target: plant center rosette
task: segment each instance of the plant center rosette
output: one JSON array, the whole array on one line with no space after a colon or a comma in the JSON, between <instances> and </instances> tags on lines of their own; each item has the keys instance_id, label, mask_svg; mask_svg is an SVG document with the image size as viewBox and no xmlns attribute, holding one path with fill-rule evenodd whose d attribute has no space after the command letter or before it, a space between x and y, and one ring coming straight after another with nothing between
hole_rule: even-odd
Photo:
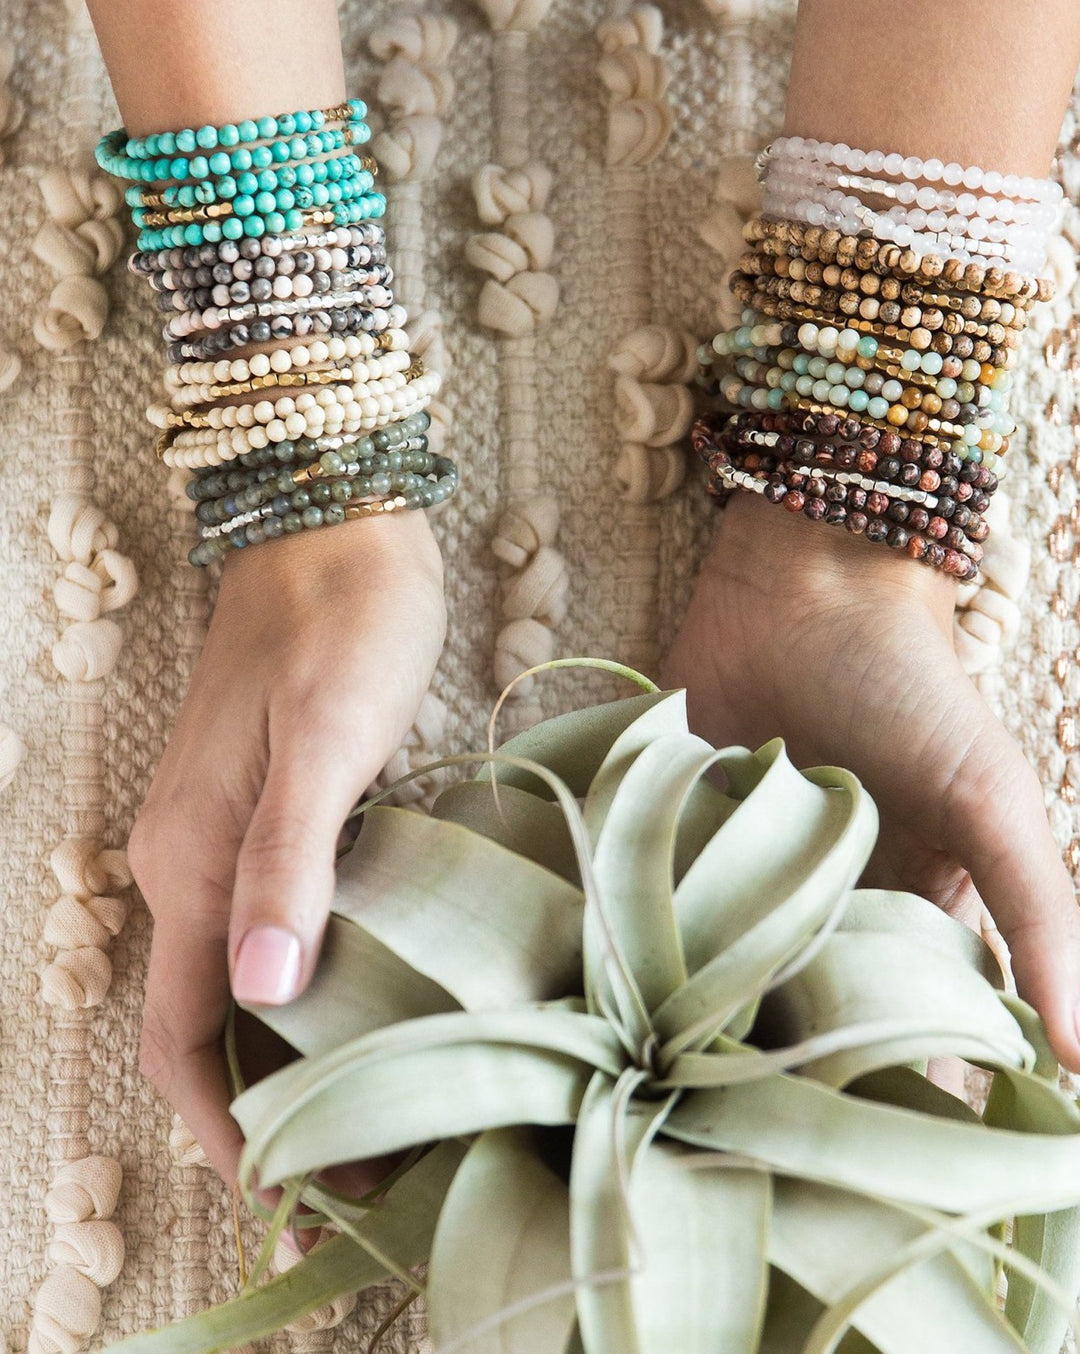
<instances>
[{"instance_id":1,"label":"plant center rosette","mask_svg":"<svg viewBox=\"0 0 1080 1354\"><path fill-rule=\"evenodd\" d=\"M301 1056L238 1095L232 1110L246 1137L242 1185L284 1185L284 1199L243 1293L222 1307L115 1346L129 1354L222 1350L263 1336L337 1296L395 1275L424 1292L437 1354L1019 1354L1058 1354L1080 1287L1080 1111L1063 1090L1038 1016L1005 988L998 962L980 938L918 896L855 887L876 839L877 810L856 779L842 768L795 769L778 739L757 750L714 748L688 731L683 691L646 693L551 719L474 759L481 772L442 791L430 816L377 804L366 808L357 842L342 860L323 956L311 989L291 1006L256 1013ZM338 1231L285 1275L260 1283L273 1239L299 1202ZM394 1153L409 1154L373 1198L347 1199L315 1178L333 1165ZM989 1072L991 1089L981 1114L925 1078L927 1059L951 1053Z\"/></svg>"}]
</instances>

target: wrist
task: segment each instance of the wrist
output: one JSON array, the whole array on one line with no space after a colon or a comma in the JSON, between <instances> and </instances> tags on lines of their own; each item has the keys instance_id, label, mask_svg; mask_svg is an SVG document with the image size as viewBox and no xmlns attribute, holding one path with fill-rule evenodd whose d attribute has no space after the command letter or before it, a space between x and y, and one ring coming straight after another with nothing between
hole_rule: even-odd
<instances>
[{"instance_id":1,"label":"wrist","mask_svg":"<svg viewBox=\"0 0 1080 1354\"><path fill-rule=\"evenodd\" d=\"M234 590L264 593L271 588L276 596L305 594L364 580L396 570L430 576L441 588L443 579L441 555L425 511L405 511L314 530L229 552L222 564L222 586Z\"/></svg>"},{"instance_id":2,"label":"wrist","mask_svg":"<svg viewBox=\"0 0 1080 1354\"><path fill-rule=\"evenodd\" d=\"M830 600L834 603L869 594L900 604L905 600L930 607L937 617L950 622L955 603L956 583L951 577L886 547L783 511L753 494L737 492L719 514L714 541L703 568L723 575L727 581L795 602Z\"/></svg>"}]
</instances>

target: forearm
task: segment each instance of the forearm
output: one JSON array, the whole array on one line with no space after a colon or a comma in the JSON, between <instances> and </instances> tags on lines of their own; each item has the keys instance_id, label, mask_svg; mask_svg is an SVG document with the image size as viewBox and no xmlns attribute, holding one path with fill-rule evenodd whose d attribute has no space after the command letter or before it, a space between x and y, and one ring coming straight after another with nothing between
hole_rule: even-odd
<instances>
[{"instance_id":1,"label":"forearm","mask_svg":"<svg viewBox=\"0 0 1080 1354\"><path fill-rule=\"evenodd\" d=\"M907 0L902 6L885 0L800 0L785 126L787 134L948 161L1018 174L1045 175L1049 169L1080 57L1080 6L1069 0L985 0Z\"/></svg>"},{"instance_id":2,"label":"forearm","mask_svg":"<svg viewBox=\"0 0 1080 1354\"><path fill-rule=\"evenodd\" d=\"M942 6L934 0L915 0L902 6L871 0L855 6L844 0L800 0L784 133L858 148L978 166L986 170L1043 177L1049 170L1080 54L1080 8L1071 0L1049 0L1039 6L1039 24L1031 22L1032 5L1008 0ZM886 574L900 586L932 595L945 617L951 605L953 584L937 570L914 568L903 555L871 547L843 531L827 530L776 509L755 495L738 493L727 507L714 558L727 571L756 571L770 560L784 559L787 573L834 576L838 566L858 576ZM992 43L972 41L974 34L994 36Z\"/></svg>"},{"instance_id":3,"label":"forearm","mask_svg":"<svg viewBox=\"0 0 1080 1354\"><path fill-rule=\"evenodd\" d=\"M326 107L339 103L346 93L336 0L181 0L87 0L124 124L133 136L203 124L215 124L297 109Z\"/></svg>"}]
</instances>

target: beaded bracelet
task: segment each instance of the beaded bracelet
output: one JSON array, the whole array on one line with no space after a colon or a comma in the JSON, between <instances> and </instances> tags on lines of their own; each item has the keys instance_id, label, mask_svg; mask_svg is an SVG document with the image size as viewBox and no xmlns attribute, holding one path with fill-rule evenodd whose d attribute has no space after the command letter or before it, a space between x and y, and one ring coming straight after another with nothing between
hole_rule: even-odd
<instances>
[{"instance_id":1,"label":"beaded bracelet","mask_svg":"<svg viewBox=\"0 0 1080 1354\"><path fill-rule=\"evenodd\" d=\"M403 322L403 310L395 305L383 311L357 306L346 309L315 311L306 315L276 316L271 320L262 319L236 325L187 341L170 343L166 350L168 361L175 363L192 359L201 360L215 357L222 352L277 340L334 334L345 335L363 332L381 332L387 329L400 328Z\"/></svg>"},{"instance_id":2,"label":"beaded bracelet","mask_svg":"<svg viewBox=\"0 0 1080 1354\"><path fill-rule=\"evenodd\" d=\"M289 391L327 384L359 384L388 375L392 371L405 369L395 364L385 363L380 359L372 359L356 366L331 366L324 369L282 374L273 373L242 382L187 386L172 394L169 407L164 411L171 416L221 400L229 400L239 396L266 392L278 389ZM151 422L155 422L154 413L166 407L152 406L148 413ZM412 361L408 354L387 354L400 358L406 363ZM157 426L165 427L167 422L159 422Z\"/></svg>"},{"instance_id":3,"label":"beaded bracelet","mask_svg":"<svg viewBox=\"0 0 1080 1354\"><path fill-rule=\"evenodd\" d=\"M960 205L959 195L943 196L952 187L984 186L986 175L976 167L944 166L940 161L863 151L802 138L781 137L758 158L758 173L763 183L763 209L768 216L870 234L881 241L893 241L922 255L944 249L963 262L996 253L1023 272L1036 273L1045 263L1046 242L1062 196L1060 186L1050 181L995 174L990 180L998 193L1008 201L995 209L993 217L977 217L979 199L965 195L966 214L957 210L942 223L942 201ZM866 198L894 198L896 205L883 214ZM888 174L889 180L852 176ZM948 168L951 180L959 173L956 184L943 179ZM1028 221L1009 227L1019 214ZM941 193L933 186L939 180L947 185ZM928 163L935 179L925 178ZM923 206L919 204L920 184L923 190ZM936 228L943 224L952 234Z\"/></svg>"},{"instance_id":4,"label":"beaded bracelet","mask_svg":"<svg viewBox=\"0 0 1080 1354\"><path fill-rule=\"evenodd\" d=\"M134 224L139 227L156 227L193 222L203 224L235 217L245 221L251 217L268 221L279 216L287 218L290 212L333 207L345 202L355 202L371 198L375 177L366 169L353 175L345 176L307 188L280 188L236 195L230 198L220 199L210 196L208 200L190 205L146 205L133 208L131 213ZM273 227L274 232L280 233L285 227Z\"/></svg>"},{"instance_id":5,"label":"beaded bracelet","mask_svg":"<svg viewBox=\"0 0 1080 1354\"><path fill-rule=\"evenodd\" d=\"M824 466L835 466L838 470L853 471L910 489L941 493L943 500L954 500L982 513L998 487L999 477L983 465L973 463L892 432L881 432L852 417L795 413L756 416L744 413L730 418L704 416L694 427L694 447L702 456L739 447L762 448L764 456L774 455L782 459L813 458Z\"/></svg>"},{"instance_id":6,"label":"beaded bracelet","mask_svg":"<svg viewBox=\"0 0 1080 1354\"><path fill-rule=\"evenodd\" d=\"M767 282L817 287L824 294L855 294L879 307L870 317L912 328L921 323L930 328L946 328L950 333L972 332L972 324L998 325L1003 333L1009 330L1022 331L1027 327L1029 304L1013 305L970 293L957 293L914 283L900 283L893 278L891 288L876 274L852 266L842 269L835 265L808 264L785 256L775 257L759 251L745 255L740 261L737 270L742 278L762 285Z\"/></svg>"},{"instance_id":7,"label":"beaded bracelet","mask_svg":"<svg viewBox=\"0 0 1080 1354\"><path fill-rule=\"evenodd\" d=\"M334 487L339 478L404 472L430 474L440 459L429 451L427 438L422 431L417 431L415 417L393 427L411 429L405 440L380 450L373 449L370 438L363 438L337 452L322 452L315 460L300 458L299 465L274 461L245 466L236 463L210 471L197 472L187 486L188 495L197 505L196 511L200 521L214 521L221 515L256 507L278 494L290 495L296 488L325 482L333 487L331 497L340 498L343 491ZM319 504L326 499L322 488L310 500Z\"/></svg>"},{"instance_id":8,"label":"beaded bracelet","mask_svg":"<svg viewBox=\"0 0 1080 1354\"><path fill-rule=\"evenodd\" d=\"M430 457L421 471L377 472L373 474L340 477L284 492L276 492L272 486L251 506L241 507L239 502L201 503L196 511L202 540L230 534L238 528L273 518L285 519L294 513L306 514L313 508L324 512L332 505L342 506L389 494L404 496L408 507L420 508L433 506L451 496L457 486L457 469L452 461L444 457ZM229 496L250 504L255 494ZM317 519L303 524L309 526L322 525Z\"/></svg>"},{"instance_id":9,"label":"beaded bracelet","mask_svg":"<svg viewBox=\"0 0 1080 1354\"><path fill-rule=\"evenodd\" d=\"M285 316L290 317L360 307L372 313L386 313L393 302L392 292L381 286L361 286L347 291L318 294L284 300L272 297L268 302L250 302L222 307L212 306L202 311L187 311L173 314L161 331L166 342L185 339L192 335L217 332L227 327L256 320Z\"/></svg>"},{"instance_id":10,"label":"beaded bracelet","mask_svg":"<svg viewBox=\"0 0 1080 1354\"><path fill-rule=\"evenodd\" d=\"M163 333L172 365L165 381L170 402L149 411L162 430L157 453L168 464L195 470L188 492L196 501L202 538L191 554L192 563L206 564L230 550L292 533L386 512L427 507L452 495L459 480L454 463L427 451L425 408L440 381L409 355L404 310L394 300L381 225L386 198L373 190L377 164L352 150L370 138L362 103L351 101L336 108L131 139L123 131L103 138L97 156L104 167L131 180L125 197L140 235L129 268L147 276L165 322ZM273 341L276 349L232 358L232 352Z\"/></svg>"},{"instance_id":11,"label":"beaded bracelet","mask_svg":"<svg viewBox=\"0 0 1080 1354\"><path fill-rule=\"evenodd\" d=\"M376 219L322 231L317 230L285 236L245 237L237 241L225 240L197 245L171 246L160 250L135 252L128 261L129 270L147 275L163 268L212 267L219 263L234 263L241 259L255 260L262 256L277 258L292 252L362 246L385 248L385 230Z\"/></svg>"},{"instance_id":12,"label":"beaded bracelet","mask_svg":"<svg viewBox=\"0 0 1080 1354\"><path fill-rule=\"evenodd\" d=\"M124 154L117 149L115 140L121 133L112 133L100 140L95 151L95 158L102 169L118 178L139 182L154 183L205 179L212 175L263 169L293 161L304 161L356 144L365 144L370 138L370 129L359 114L351 112L346 117L333 120L342 124L277 139L259 138L255 143L203 153L197 146L194 153L156 156L152 159Z\"/></svg>"},{"instance_id":13,"label":"beaded bracelet","mask_svg":"<svg viewBox=\"0 0 1080 1354\"><path fill-rule=\"evenodd\" d=\"M373 251L358 248L354 250L333 251L347 258L346 266L322 269L315 266L311 251L297 255L299 266L279 267L280 260L262 257L254 261L241 260L236 263L177 270L164 270L146 276L151 288L156 294L158 307L163 309L176 308L178 295L185 299L203 294L216 304L217 299L234 295L233 289L239 285L264 292L268 286L271 293L282 284L297 278L309 278L314 289L322 289L352 273L368 274L372 282L388 285L393 281L393 269L384 261L373 261L370 257Z\"/></svg>"},{"instance_id":14,"label":"beaded bracelet","mask_svg":"<svg viewBox=\"0 0 1080 1354\"><path fill-rule=\"evenodd\" d=\"M989 494L973 494L967 502L918 486L904 486L883 479L866 476L857 471L845 471L818 459L812 450L787 459L766 453L755 454L753 442L721 440L718 449L704 458L713 470L728 465L768 479L798 474L882 497L879 515L887 515L895 522L908 523L916 530L929 532L936 539L946 538L953 527L960 534L951 539L958 541L962 538L977 544L985 540L990 530L982 514L989 502ZM752 439L754 434L742 433L741 438Z\"/></svg>"},{"instance_id":15,"label":"beaded bracelet","mask_svg":"<svg viewBox=\"0 0 1080 1354\"><path fill-rule=\"evenodd\" d=\"M309 367L368 358L381 351L407 350L409 338L402 329L389 329L377 335L365 333L353 336L320 339L307 344L275 348L271 353L257 353L248 359L240 357L212 362L194 362L171 366L165 372L166 387L178 389L186 385L231 381L252 381L272 375L282 377L288 373L306 371Z\"/></svg>"},{"instance_id":16,"label":"beaded bracelet","mask_svg":"<svg viewBox=\"0 0 1080 1354\"><path fill-rule=\"evenodd\" d=\"M214 243L227 239L237 240L244 236L260 237L268 233L295 232L322 225L343 225L383 216L386 203L385 195L369 192L355 200L338 203L331 208L293 209L283 213L270 213L265 217L254 215L245 217L227 216L222 220L192 221L186 224L174 224L140 231L137 242L139 250L146 251L181 245L197 245L205 242Z\"/></svg>"},{"instance_id":17,"label":"beaded bracelet","mask_svg":"<svg viewBox=\"0 0 1080 1354\"><path fill-rule=\"evenodd\" d=\"M940 472L944 493L958 496L961 502L982 491L991 496L998 486L999 476L984 464L967 461L952 452L944 452L913 438L902 438L895 430L881 431L852 416L787 411L779 413L705 416L697 421L695 436L705 439L711 437L718 446L722 439L749 435L780 438L776 446L787 455L801 438L812 439L818 455L830 456L841 469L855 469L913 485L925 470ZM915 471L915 478L903 479L905 471Z\"/></svg>"},{"instance_id":18,"label":"beaded bracelet","mask_svg":"<svg viewBox=\"0 0 1080 1354\"><path fill-rule=\"evenodd\" d=\"M241 452L279 441L294 440L299 436L317 437L374 430L401 420L423 408L439 388L439 377L434 373L425 373L409 380L390 394L356 400L337 400L331 387L325 387L316 395L298 396L296 413L287 419L248 428L194 430L175 434L166 431L158 438L157 455L168 465L192 468L218 464L235 459Z\"/></svg>"},{"instance_id":19,"label":"beaded bracelet","mask_svg":"<svg viewBox=\"0 0 1080 1354\"><path fill-rule=\"evenodd\" d=\"M732 487L726 477L735 472L767 486L763 492L771 502L778 502L790 491L798 491L807 498L820 498L895 524L939 542L977 562L982 559L983 545L990 531L984 518L961 505L951 504L951 517L942 516L937 510L945 501L932 495L915 496L909 491L904 497L895 486L881 485L853 474L790 462L776 462L772 465L742 464L719 452L708 458L711 482L723 491Z\"/></svg>"},{"instance_id":20,"label":"beaded bracelet","mask_svg":"<svg viewBox=\"0 0 1080 1354\"><path fill-rule=\"evenodd\" d=\"M1030 302L1012 303L975 293L953 292L942 288L940 281L934 283L903 280L864 269L857 263L844 266L804 260L800 255L774 254L759 250L744 256L738 265L740 271L751 273L759 270L777 276L785 276L866 296L873 296L884 302L899 302L905 305L928 305L959 313L963 319L979 319L1019 328L1026 326Z\"/></svg>"},{"instance_id":21,"label":"beaded bracelet","mask_svg":"<svg viewBox=\"0 0 1080 1354\"><path fill-rule=\"evenodd\" d=\"M1003 325L998 321L983 324L978 319L970 320L956 314L946 315L940 307L901 306L898 302L882 301L876 297L863 295L857 307L847 307L864 319L912 331L922 328L932 333L940 332L950 337L966 334L987 339L991 344L1015 348L1020 346L1024 324ZM733 293L737 295L763 294L785 299L830 313L841 311L840 301L856 295L849 290L822 287L799 280L764 274L748 274L740 270L733 274Z\"/></svg>"},{"instance_id":22,"label":"beaded bracelet","mask_svg":"<svg viewBox=\"0 0 1080 1354\"><path fill-rule=\"evenodd\" d=\"M180 412L160 406L151 406L147 416L160 427L212 427L253 426L258 423L267 423L293 413L296 401L292 394L284 393L275 400L263 398L256 403L214 403L205 411L188 408ZM351 391L355 397L358 391L382 389L380 382L392 377L399 378L410 368L418 374L422 373L422 362L406 353L389 354L385 363L333 369L325 373L311 373L302 385L334 385L335 389ZM250 388L232 392L221 392L207 398L199 392L200 397L189 401L191 405L205 405L225 398L228 393L242 394L251 393Z\"/></svg>"},{"instance_id":23,"label":"beaded bracelet","mask_svg":"<svg viewBox=\"0 0 1080 1354\"><path fill-rule=\"evenodd\" d=\"M737 489L758 493L768 501L791 512L799 512L811 519L835 526L844 526L850 532L904 551L908 556L938 568L962 581L970 580L978 573L978 561L962 552L921 535L913 535L903 525L891 523L887 518L872 516L861 510L849 507L849 502L830 502L823 496L808 495L795 485L767 483L746 472L721 466L714 472L709 489L718 497Z\"/></svg>"},{"instance_id":24,"label":"beaded bracelet","mask_svg":"<svg viewBox=\"0 0 1080 1354\"><path fill-rule=\"evenodd\" d=\"M1012 375L989 366L909 349L901 353L850 327L844 329L807 323L800 326L762 323L754 311L745 313L743 326L717 337L698 356L707 373L715 355L721 359L735 355L735 375L719 382L715 389L734 404L750 408L779 410L791 403L812 399L835 410L851 412L899 427L907 427L936 441L938 433L953 438L953 449L966 456L1002 454L1015 427L1005 405ZM892 359L895 375L875 371L883 353ZM930 391L911 385L909 373L917 372L932 385Z\"/></svg>"},{"instance_id":25,"label":"beaded bracelet","mask_svg":"<svg viewBox=\"0 0 1080 1354\"><path fill-rule=\"evenodd\" d=\"M145 138L131 138L123 128L108 134L98 143L111 153L124 155L130 158L153 159L178 152L192 153L199 149L212 150L218 147L230 148L243 143L250 144L275 138L280 135L289 136L320 130L326 123L366 117L367 106L360 99L348 99L327 109L305 110L246 120L218 128L211 126L152 134Z\"/></svg>"},{"instance_id":26,"label":"beaded bracelet","mask_svg":"<svg viewBox=\"0 0 1080 1354\"><path fill-rule=\"evenodd\" d=\"M372 156L346 153L273 168L221 176L194 184L173 184L156 191L134 184L125 191L125 201L129 207L158 209L204 205L219 201L232 201L245 196L255 197L261 193L297 192L303 190L314 193L332 183L353 180L363 174L375 176L379 170ZM321 205L317 199L300 205Z\"/></svg>"},{"instance_id":27,"label":"beaded bracelet","mask_svg":"<svg viewBox=\"0 0 1080 1354\"><path fill-rule=\"evenodd\" d=\"M810 261L852 263L858 260L862 267L886 275L935 282L939 280L955 290L974 292L1004 300L1051 300L1054 287L1050 279L1025 277L1018 272L929 255L921 256L894 244L842 234L837 231L790 221L775 221L755 216L744 228L744 237L748 243L761 245L766 252L786 252L798 254Z\"/></svg>"}]
</instances>

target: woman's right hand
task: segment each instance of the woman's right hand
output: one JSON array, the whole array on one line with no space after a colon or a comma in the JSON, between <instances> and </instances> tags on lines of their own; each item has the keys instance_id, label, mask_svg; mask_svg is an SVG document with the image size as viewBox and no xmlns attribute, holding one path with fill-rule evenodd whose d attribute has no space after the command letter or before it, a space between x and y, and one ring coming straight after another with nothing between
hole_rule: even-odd
<instances>
[{"instance_id":1,"label":"woman's right hand","mask_svg":"<svg viewBox=\"0 0 1080 1354\"><path fill-rule=\"evenodd\" d=\"M322 530L232 553L226 558L213 620L176 725L129 840L129 863L154 919L139 1065L189 1127L227 1184L235 1180L243 1138L229 1111L230 1098L221 1041L231 988L245 1004L283 1004L298 994L312 977L333 892L335 849L347 813L404 740L430 682L446 634L441 558L424 513L408 512Z\"/></svg>"}]
</instances>

